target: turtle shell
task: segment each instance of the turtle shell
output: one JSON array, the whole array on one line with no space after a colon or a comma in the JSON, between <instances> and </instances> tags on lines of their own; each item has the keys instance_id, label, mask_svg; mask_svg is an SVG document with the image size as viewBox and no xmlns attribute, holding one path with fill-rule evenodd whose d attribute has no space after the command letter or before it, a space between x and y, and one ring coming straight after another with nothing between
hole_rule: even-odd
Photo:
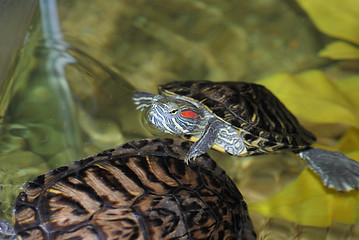
<instances>
[{"instance_id":1,"label":"turtle shell","mask_svg":"<svg viewBox=\"0 0 359 240\"><path fill-rule=\"evenodd\" d=\"M145 139L127 143L121 146L75 162L69 165L58 168L38 177L33 181L26 184L23 191L17 197L15 209L15 232L23 239L255 239L255 234L247 210L247 206L235 185L220 167L206 154L199 157L188 165L184 163L183 158L189 149L190 143L184 140L164 139Z\"/></svg>"},{"instance_id":2,"label":"turtle shell","mask_svg":"<svg viewBox=\"0 0 359 240\"><path fill-rule=\"evenodd\" d=\"M268 90L264 86L252 83L240 82L222 82L198 81L180 81L166 84L158 87L161 95L175 95L183 97L201 104L211 113L216 117L229 124L239 131L247 146L248 154L255 154L265 151L269 152L281 149L290 149L295 150L305 148L309 146L316 140L313 134L306 130L281 102Z\"/></svg>"}]
</instances>

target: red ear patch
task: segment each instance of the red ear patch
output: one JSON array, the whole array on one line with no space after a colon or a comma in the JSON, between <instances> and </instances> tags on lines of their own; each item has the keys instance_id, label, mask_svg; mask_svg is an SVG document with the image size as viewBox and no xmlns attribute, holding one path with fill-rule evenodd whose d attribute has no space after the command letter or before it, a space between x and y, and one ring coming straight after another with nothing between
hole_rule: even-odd
<instances>
[{"instance_id":1,"label":"red ear patch","mask_svg":"<svg viewBox=\"0 0 359 240\"><path fill-rule=\"evenodd\" d=\"M193 118L191 119L196 118L199 116L195 113L196 112L191 111L182 111L181 114L183 117Z\"/></svg>"}]
</instances>

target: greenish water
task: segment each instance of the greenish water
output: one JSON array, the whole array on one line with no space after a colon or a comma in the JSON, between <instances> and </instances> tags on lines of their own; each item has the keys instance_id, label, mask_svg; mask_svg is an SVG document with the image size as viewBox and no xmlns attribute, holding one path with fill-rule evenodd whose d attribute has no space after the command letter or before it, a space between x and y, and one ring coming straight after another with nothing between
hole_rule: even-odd
<instances>
[{"instance_id":1,"label":"greenish water","mask_svg":"<svg viewBox=\"0 0 359 240\"><path fill-rule=\"evenodd\" d=\"M2 217L10 218L15 197L25 181L33 179L38 175L52 169L86 156L120 144L139 136L139 113L131 107L134 88L115 72L75 47L59 39L43 38L45 31L38 13L34 20L32 29L29 33L29 37L18 58L18 62L12 75L6 85L5 93L8 97L8 102L2 105L7 106L4 110L5 114L0 126L1 133L0 138L0 208ZM138 121L137 126L133 125L133 120L129 127L127 116Z\"/></svg>"},{"instance_id":2,"label":"greenish water","mask_svg":"<svg viewBox=\"0 0 359 240\"><path fill-rule=\"evenodd\" d=\"M47 41L44 37L44 30L39 14L34 18L27 42L19 55L14 71L7 85L8 102L4 118L0 126L0 217L10 219L14 200L23 183L44 172L72 161L104 150L131 140L153 136L142 123L141 114L136 110L131 98L135 89L156 92L157 85L174 80L208 79L214 81L252 81L275 72L284 71L293 72L325 65L328 60L317 58L317 52L328 38L318 33L297 5L278 0L264 1L173 1L169 3L161 1L80 1L59 1L59 15L64 38L59 41ZM214 157L237 182L247 202L256 202L270 197L282 187L295 179L304 167L303 163L290 156L246 158L241 161L212 151ZM303 226L281 219L269 218L253 213L252 217L260 239L353 239L358 236L358 225L334 223L327 228Z\"/></svg>"}]
</instances>

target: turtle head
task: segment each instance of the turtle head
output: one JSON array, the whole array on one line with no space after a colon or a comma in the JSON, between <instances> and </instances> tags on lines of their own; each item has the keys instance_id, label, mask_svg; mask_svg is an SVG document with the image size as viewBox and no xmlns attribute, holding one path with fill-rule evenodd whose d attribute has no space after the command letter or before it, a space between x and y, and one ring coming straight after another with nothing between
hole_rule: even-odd
<instances>
[{"instance_id":1,"label":"turtle head","mask_svg":"<svg viewBox=\"0 0 359 240\"><path fill-rule=\"evenodd\" d=\"M147 118L151 124L163 132L169 133L174 135L191 134L196 127L198 122L201 115L200 109L190 102L185 100L169 96L164 96L158 95L154 97L151 107L147 113Z\"/></svg>"},{"instance_id":2,"label":"turtle head","mask_svg":"<svg viewBox=\"0 0 359 240\"><path fill-rule=\"evenodd\" d=\"M155 127L161 131L167 133L175 135L192 134L196 128L201 116L203 114L201 110L197 106L193 104L189 101L178 97L170 96L154 95L147 93L141 92L137 92L133 99L138 106L136 107L141 110L148 109L146 116L147 120Z\"/></svg>"}]
</instances>

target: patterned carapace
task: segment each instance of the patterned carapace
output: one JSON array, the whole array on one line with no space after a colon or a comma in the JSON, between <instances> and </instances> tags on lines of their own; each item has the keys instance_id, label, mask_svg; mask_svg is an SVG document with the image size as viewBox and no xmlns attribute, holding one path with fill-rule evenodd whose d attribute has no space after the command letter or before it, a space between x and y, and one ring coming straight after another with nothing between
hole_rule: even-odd
<instances>
[{"instance_id":1,"label":"patterned carapace","mask_svg":"<svg viewBox=\"0 0 359 240\"><path fill-rule=\"evenodd\" d=\"M164 95L179 95L200 103L208 110L216 116L234 127L243 131L243 137L247 146L252 149L247 152L250 154L265 151L271 151L283 148L291 148L300 149L308 146L316 140L313 134L300 125L296 118L287 109L271 92L261 85L244 82L220 82L218 83L206 81L183 81L181 82L172 82L159 87L159 92Z\"/></svg>"},{"instance_id":2,"label":"patterned carapace","mask_svg":"<svg viewBox=\"0 0 359 240\"><path fill-rule=\"evenodd\" d=\"M199 157L193 162L188 165L184 163L183 158L191 145L188 141L163 138L161 139L146 139L130 142L121 146L75 162L69 165L58 168L38 177L33 181L26 184L24 191L20 193L16 201L15 212L15 230L22 239L244 239L255 239L255 234L247 211L247 207L240 193L234 184L221 168L205 154Z\"/></svg>"}]
</instances>

